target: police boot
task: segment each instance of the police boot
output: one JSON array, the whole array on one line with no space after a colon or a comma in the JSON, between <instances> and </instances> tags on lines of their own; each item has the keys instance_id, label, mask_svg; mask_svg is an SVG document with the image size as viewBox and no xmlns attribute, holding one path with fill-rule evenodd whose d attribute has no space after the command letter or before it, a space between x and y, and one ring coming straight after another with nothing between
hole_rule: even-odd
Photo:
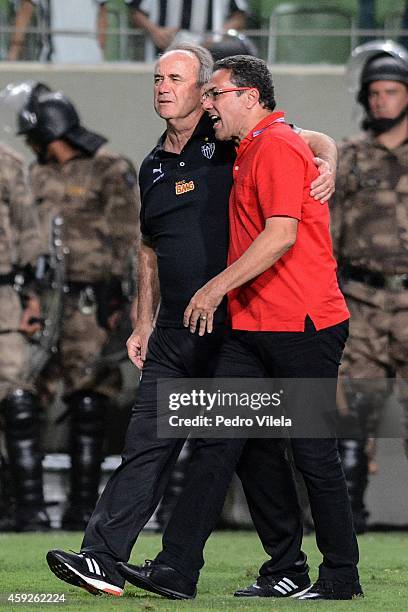
<instances>
[{"instance_id":1,"label":"police boot","mask_svg":"<svg viewBox=\"0 0 408 612\"><path fill-rule=\"evenodd\" d=\"M158 525L159 531L164 531L175 507L179 496L183 490L186 478L186 475L193 450L193 441L187 440L182 449L172 472L164 494L157 511L156 518Z\"/></svg>"},{"instance_id":2,"label":"police boot","mask_svg":"<svg viewBox=\"0 0 408 612\"><path fill-rule=\"evenodd\" d=\"M365 506L364 499L365 493L368 483L368 459L366 451L366 439L340 439L338 443L340 455L348 489L353 517L354 527L357 534L361 534L367 532L367 523L368 513Z\"/></svg>"},{"instance_id":3,"label":"police boot","mask_svg":"<svg viewBox=\"0 0 408 612\"><path fill-rule=\"evenodd\" d=\"M104 456L103 452L106 414L108 404L108 400L103 394L80 392L71 395L68 399L69 410L71 418L71 437L70 446L71 462L69 503L62 519L62 528L66 530L84 530L91 516L97 500L101 473L101 466Z\"/></svg>"},{"instance_id":4,"label":"police boot","mask_svg":"<svg viewBox=\"0 0 408 612\"><path fill-rule=\"evenodd\" d=\"M50 520L45 508L43 489L42 454L40 450L40 409L35 397L31 393L21 390L16 390L7 397L4 402L5 437L10 474L14 484L15 510L15 527L17 531L43 531L50 529Z\"/></svg>"},{"instance_id":5,"label":"police boot","mask_svg":"<svg viewBox=\"0 0 408 612\"><path fill-rule=\"evenodd\" d=\"M339 420L340 429L339 438L339 451L347 483L356 534L361 534L367 531L367 519L369 514L365 507L364 498L368 483L369 465L369 459L367 449L367 441L371 433L376 431L379 419L388 394L388 387L384 387L382 383L377 389L367 388L365 383L355 379L349 379L346 393L348 413Z\"/></svg>"},{"instance_id":6,"label":"police boot","mask_svg":"<svg viewBox=\"0 0 408 612\"><path fill-rule=\"evenodd\" d=\"M14 499L11 487L11 481L8 466L3 456L0 453L0 532L9 532L15 530L14 511Z\"/></svg>"}]
</instances>

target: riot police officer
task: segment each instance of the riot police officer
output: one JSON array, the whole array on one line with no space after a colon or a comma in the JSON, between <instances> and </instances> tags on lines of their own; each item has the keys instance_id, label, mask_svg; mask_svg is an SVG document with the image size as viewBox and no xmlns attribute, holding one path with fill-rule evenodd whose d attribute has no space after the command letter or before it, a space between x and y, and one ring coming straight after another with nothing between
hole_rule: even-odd
<instances>
[{"instance_id":1,"label":"riot police officer","mask_svg":"<svg viewBox=\"0 0 408 612\"><path fill-rule=\"evenodd\" d=\"M348 139L340 145L333 223L335 247L339 261L343 290L351 313L350 334L343 360L342 373L353 380L343 385L351 434L341 441L341 452L354 514L356 530L362 533L366 528L367 513L364 502L372 444L380 416L390 391L387 379L393 377L406 378L408 374L408 346L407 342L408 304L408 52L393 42L376 41L359 46L353 53L348 72L357 90L357 100L364 110L363 133ZM407 392L400 396L406 409L408 405Z\"/></svg>"},{"instance_id":2,"label":"riot police officer","mask_svg":"<svg viewBox=\"0 0 408 612\"><path fill-rule=\"evenodd\" d=\"M66 286L67 292L64 298L63 317L58 354L51 361L42 376L43 385L50 390L56 377L62 379L64 384L64 398L71 421L70 438L71 470L69 502L62 519L62 527L66 529L84 529L97 499L103 453L105 420L110 398L120 389L120 376L117 368L101 366L99 358L110 336L114 331L124 303L122 286L128 259L137 239L138 223L138 201L136 173L129 161L105 149L106 138L82 127L76 108L62 92L43 92L30 97L18 115L18 133L25 136L27 144L37 154L37 162L32 165L30 171L31 186L39 214L44 245L49 241L50 218L58 214L63 218L63 241L65 252Z\"/></svg>"},{"instance_id":3,"label":"riot police officer","mask_svg":"<svg viewBox=\"0 0 408 612\"><path fill-rule=\"evenodd\" d=\"M50 525L49 518L45 509L43 493L42 457L40 447L40 411L29 369L29 352L28 337L39 329L39 302L34 290L34 268L42 250L37 215L31 201L24 176L22 159L12 150L1 143L0 148L0 414L4 429L4 436L7 453L7 468L9 472L11 485L10 492L14 500L14 512L10 512L11 498L1 499L0 528L20 531L47 530ZM0 476L4 477L4 462L2 472Z\"/></svg>"}]
</instances>

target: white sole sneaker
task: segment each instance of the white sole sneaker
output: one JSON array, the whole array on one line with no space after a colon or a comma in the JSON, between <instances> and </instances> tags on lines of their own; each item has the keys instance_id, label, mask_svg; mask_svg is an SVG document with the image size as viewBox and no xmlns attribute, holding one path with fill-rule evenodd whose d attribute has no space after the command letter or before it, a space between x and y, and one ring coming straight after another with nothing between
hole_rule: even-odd
<instances>
[{"instance_id":1,"label":"white sole sneaker","mask_svg":"<svg viewBox=\"0 0 408 612\"><path fill-rule=\"evenodd\" d=\"M84 589L95 596L103 593L118 597L123 596L123 589L106 581L101 575L98 578L89 576L75 568L66 561L56 552L50 551L47 555L47 562L51 570L57 578L70 584Z\"/></svg>"},{"instance_id":2,"label":"white sole sneaker","mask_svg":"<svg viewBox=\"0 0 408 612\"><path fill-rule=\"evenodd\" d=\"M305 589L295 594L290 596L292 598L298 598L304 595L312 588L312 584Z\"/></svg>"}]
</instances>

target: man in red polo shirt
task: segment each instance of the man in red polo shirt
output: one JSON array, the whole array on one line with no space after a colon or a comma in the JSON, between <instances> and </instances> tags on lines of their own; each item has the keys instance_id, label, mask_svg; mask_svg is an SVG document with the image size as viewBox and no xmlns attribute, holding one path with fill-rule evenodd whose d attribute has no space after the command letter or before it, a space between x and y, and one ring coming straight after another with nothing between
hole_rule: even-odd
<instances>
[{"instance_id":1,"label":"man in red polo shirt","mask_svg":"<svg viewBox=\"0 0 408 612\"><path fill-rule=\"evenodd\" d=\"M193 296L185 312L184 324L201 335L212 332L214 314L223 297L228 294L232 333L221 349L216 376L223 378L261 378L335 379L348 332L348 311L338 286L330 236L328 205L316 206L309 194L310 184L317 174L310 152L297 135L285 124L283 112L276 112L272 77L264 61L248 56L234 56L217 62L213 76L204 96L204 108L212 118L217 139L237 141L238 149L233 171L234 183L230 197L230 242L228 267L210 281ZM254 584L234 594L243 597L296 597L300 599L351 599L362 594L357 568L358 550L346 485L334 437L296 438L290 440L292 457L306 483L316 530L316 540L323 557L317 581L311 588L305 554L301 552L302 531L298 519L298 504L293 480L285 462L285 442L276 438L251 439L246 443L241 439L197 441L185 488L163 538L163 549L148 568L118 564L118 569L133 584L173 598L183 598L183 578L195 582L203 562L202 552L205 542L215 523L234 468L239 460L237 472L242 481L253 520L265 550L272 557L260 568L260 575ZM335 385L331 385L330 394L324 395L326 414L335 415ZM212 499L204 499L197 490L197 482L214 482ZM312 406L301 397L301 406L305 412L320 408L316 401ZM170 579L170 569L177 570L179 578L176 586ZM214 469L222 464L225 473Z\"/></svg>"},{"instance_id":2,"label":"man in red polo shirt","mask_svg":"<svg viewBox=\"0 0 408 612\"><path fill-rule=\"evenodd\" d=\"M285 124L283 112L273 112L275 105L272 77L266 65L259 59L236 56L218 62L205 98L204 107L213 119L216 136L220 140L236 139L238 147L234 171L234 183L230 197L230 232L229 267L197 292L186 309L185 322L194 332L198 323L200 334L212 331L212 316L219 302L227 292L233 333L223 350L217 376L252 376L257 368L260 376L335 378L347 335L349 313L338 286L329 228L329 210L327 205L315 207L308 188L316 175L312 157L298 136ZM357 571L358 549L351 518L345 483L334 438L294 438L291 442L295 464L304 476L315 522L317 543L323 555L318 582L299 599L345 599L361 594ZM259 489L266 478L257 479L254 468L270 440L249 441L246 449L249 477L244 478L261 509L265 509ZM235 593L239 596L253 596L265 586L265 566L256 584ZM260 528L262 542L268 541L268 526L264 537Z\"/></svg>"}]
</instances>

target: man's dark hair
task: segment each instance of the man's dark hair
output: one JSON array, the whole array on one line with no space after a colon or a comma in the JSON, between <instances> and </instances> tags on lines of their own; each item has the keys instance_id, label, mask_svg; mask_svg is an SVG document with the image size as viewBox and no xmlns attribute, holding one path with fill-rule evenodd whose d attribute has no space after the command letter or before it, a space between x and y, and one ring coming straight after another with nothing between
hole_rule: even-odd
<instances>
[{"instance_id":1,"label":"man's dark hair","mask_svg":"<svg viewBox=\"0 0 408 612\"><path fill-rule=\"evenodd\" d=\"M231 82L240 87L251 87L256 88L259 92L259 102L267 109L273 111L276 105L272 75L264 61L255 57L244 55L235 55L217 61L214 65L214 71L222 69L231 71Z\"/></svg>"}]
</instances>

